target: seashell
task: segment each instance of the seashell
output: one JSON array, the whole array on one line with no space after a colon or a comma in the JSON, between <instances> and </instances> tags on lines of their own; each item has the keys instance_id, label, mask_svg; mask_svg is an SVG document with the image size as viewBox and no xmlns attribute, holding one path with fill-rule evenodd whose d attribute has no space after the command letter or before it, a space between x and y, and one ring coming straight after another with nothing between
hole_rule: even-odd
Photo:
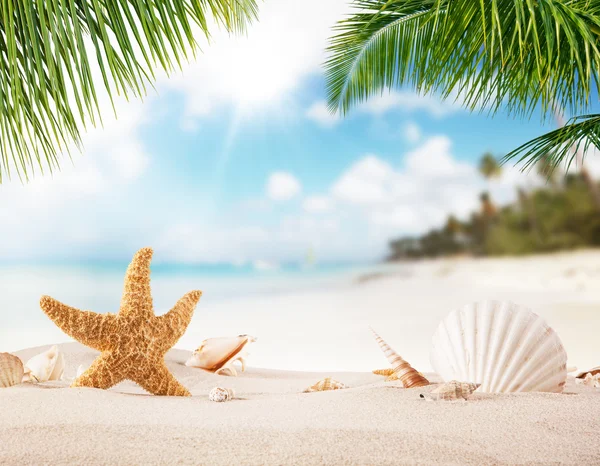
<instances>
[{"instance_id":1,"label":"seashell","mask_svg":"<svg viewBox=\"0 0 600 466\"><path fill-rule=\"evenodd\" d=\"M389 369L385 369L375 370L371 371L376 375L380 375L386 377L386 381L392 381L399 380L398 374L392 369L390 367Z\"/></svg>"},{"instance_id":2,"label":"seashell","mask_svg":"<svg viewBox=\"0 0 600 466\"><path fill-rule=\"evenodd\" d=\"M600 374L600 366L596 367L595 367L587 371L582 372L576 375L576 379L583 379L588 375L586 374L590 374L593 376Z\"/></svg>"},{"instance_id":3,"label":"seashell","mask_svg":"<svg viewBox=\"0 0 600 466\"><path fill-rule=\"evenodd\" d=\"M191 357L186 361L185 365L191 367L197 367L217 374L237 376L237 372L233 366L234 361L240 361L242 372L245 371L245 359L248 354L246 350L247 345L258 340L254 337L249 335L240 335L236 337L226 337L210 338L203 341L199 348L195 350Z\"/></svg>"},{"instance_id":4,"label":"seashell","mask_svg":"<svg viewBox=\"0 0 600 466\"><path fill-rule=\"evenodd\" d=\"M303 392L305 393L323 391L343 389L348 388L346 385L331 378L327 377L308 388Z\"/></svg>"},{"instance_id":5,"label":"seashell","mask_svg":"<svg viewBox=\"0 0 600 466\"><path fill-rule=\"evenodd\" d=\"M371 329L379 345L392 366L392 370L397 374L397 379L401 380L405 388L419 387L429 385L429 381L421 374L417 371L406 361L397 354L373 329ZM387 380L393 380L389 375Z\"/></svg>"},{"instance_id":6,"label":"seashell","mask_svg":"<svg viewBox=\"0 0 600 466\"><path fill-rule=\"evenodd\" d=\"M587 372L584 378L576 378L576 383L585 385L597 388L600 388L600 373L595 373L597 374L593 375L589 372Z\"/></svg>"},{"instance_id":7,"label":"seashell","mask_svg":"<svg viewBox=\"0 0 600 466\"><path fill-rule=\"evenodd\" d=\"M0 353L0 388L5 388L19 384L22 382L24 371L23 363L18 357L8 353Z\"/></svg>"},{"instance_id":8,"label":"seashell","mask_svg":"<svg viewBox=\"0 0 600 466\"><path fill-rule=\"evenodd\" d=\"M430 401L439 400L452 401L462 399L467 400L480 385L475 383L463 382L454 380L443 384L433 390L427 395L421 394L420 397Z\"/></svg>"},{"instance_id":9,"label":"seashell","mask_svg":"<svg viewBox=\"0 0 600 466\"><path fill-rule=\"evenodd\" d=\"M231 401L234 397L234 393L233 389L216 387L210 391L209 396L209 401L220 402Z\"/></svg>"},{"instance_id":10,"label":"seashell","mask_svg":"<svg viewBox=\"0 0 600 466\"><path fill-rule=\"evenodd\" d=\"M566 381L567 373L566 364L567 356L559 337L546 323L542 318L525 308L508 302L487 301L469 305L450 313L440 324L433 337L431 355L431 362L434 369L445 381L456 380L480 384L479 392L525 392L529 391L562 392Z\"/></svg>"},{"instance_id":11,"label":"seashell","mask_svg":"<svg viewBox=\"0 0 600 466\"><path fill-rule=\"evenodd\" d=\"M65 365L64 356L59 350L57 346L55 345L48 350L29 359L25 365L25 372L23 380L37 383L44 382L51 380L60 380L64 372Z\"/></svg>"}]
</instances>

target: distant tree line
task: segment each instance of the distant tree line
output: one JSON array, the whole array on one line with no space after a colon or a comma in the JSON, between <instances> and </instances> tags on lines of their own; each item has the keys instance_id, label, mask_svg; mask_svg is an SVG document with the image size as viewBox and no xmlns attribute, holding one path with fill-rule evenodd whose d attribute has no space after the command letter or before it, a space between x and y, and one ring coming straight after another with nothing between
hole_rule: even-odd
<instances>
[{"instance_id":1,"label":"distant tree line","mask_svg":"<svg viewBox=\"0 0 600 466\"><path fill-rule=\"evenodd\" d=\"M545 187L531 190L517 187L517 199L514 203L499 207L494 204L489 192L483 192L480 196L480 208L464 222L450 214L443 226L431 230L420 236L401 237L390 242L391 253L388 260L427 258L461 254L478 256L501 255L520 255L586 247L600 246L600 186L583 164L583 160L579 160L580 172L565 175L554 168L550 158L540 160L536 165L537 172L548 180ZM502 176L501 166L492 154L486 153L479 163L479 172L488 180Z\"/></svg>"}]
</instances>

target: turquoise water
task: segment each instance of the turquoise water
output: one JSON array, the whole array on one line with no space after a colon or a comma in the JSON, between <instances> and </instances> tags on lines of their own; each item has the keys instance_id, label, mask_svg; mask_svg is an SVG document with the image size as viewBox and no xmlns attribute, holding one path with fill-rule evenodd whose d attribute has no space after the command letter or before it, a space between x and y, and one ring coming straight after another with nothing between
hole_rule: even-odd
<instances>
[{"instance_id":1,"label":"turquoise water","mask_svg":"<svg viewBox=\"0 0 600 466\"><path fill-rule=\"evenodd\" d=\"M65 264L0 264L0 351L12 351L27 347L66 341L67 337L43 314L39 307L39 300L42 295L49 295L71 306L103 313L118 311L127 263L88 262ZM190 290L199 289L203 291L202 306L209 314L213 306L228 300L234 301L247 296L266 296L307 290L328 289L347 286L362 275L377 272L388 267L384 265L358 264L331 264L308 267L291 264L273 268L268 264L249 264L238 266L226 264L204 264L194 265L157 263L152 265L152 285L154 305L157 315L168 311L181 296ZM224 315L220 319L233 319L234 315Z\"/></svg>"}]
</instances>

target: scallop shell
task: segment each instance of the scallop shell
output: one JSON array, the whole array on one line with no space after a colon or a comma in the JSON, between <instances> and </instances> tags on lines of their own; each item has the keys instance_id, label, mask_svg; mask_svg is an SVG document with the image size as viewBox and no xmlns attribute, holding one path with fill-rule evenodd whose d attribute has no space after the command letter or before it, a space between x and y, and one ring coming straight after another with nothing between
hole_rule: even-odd
<instances>
[{"instance_id":1,"label":"scallop shell","mask_svg":"<svg viewBox=\"0 0 600 466\"><path fill-rule=\"evenodd\" d=\"M323 391L343 389L348 388L346 385L331 378L327 377L308 388L304 391L305 393Z\"/></svg>"},{"instance_id":2,"label":"scallop shell","mask_svg":"<svg viewBox=\"0 0 600 466\"><path fill-rule=\"evenodd\" d=\"M220 402L231 401L234 397L234 393L233 389L216 387L210 391L209 396L209 401Z\"/></svg>"},{"instance_id":3,"label":"scallop shell","mask_svg":"<svg viewBox=\"0 0 600 466\"><path fill-rule=\"evenodd\" d=\"M33 357L26 362L25 367L25 372L23 381L29 381L38 383L53 380L60 380L64 372L65 365L64 356L59 350L57 346L55 345L46 351Z\"/></svg>"},{"instance_id":4,"label":"scallop shell","mask_svg":"<svg viewBox=\"0 0 600 466\"><path fill-rule=\"evenodd\" d=\"M211 338L204 340L200 346L185 363L186 366L193 367L197 367L217 374L237 376L237 372L233 366L234 361L240 361L242 368L242 373L245 369L245 359L248 354L246 350L247 345L258 340L254 337L249 335L240 335L235 337L225 337Z\"/></svg>"},{"instance_id":5,"label":"scallop shell","mask_svg":"<svg viewBox=\"0 0 600 466\"><path fill-rule=\"evenodd\" d=\"M433 337L431 356L431 362L434 369L445 381L456 380L481 384L479 392L525 392L529 391L562 392L566 381L567 373L566 365L567 355L557 334L546 323L542 318L527 309L508 302L487 301L469 305L450 313L440 324Z\"/></svg>"},{"instance_id":6,"label":"scallop shell","mask_svg":"<svg viewBox=\"0 0 600 466\"><path fill-rule=\"evenodd\" d=\"M0 353L0 388L5 388L19 384L22 382L24 371L23 363L18 357L8 353Z\"/></svg>"},{"instance_id":7,"label":"scallop shell","mask_svg":"<svg viewBox=\"0 0 600 466\"><path fill-rule=\"evenodd\" d=\"M460 382L454 380L443 384L433 390L427 395L421 394L420 397L429 400L436 400L453 401L461 399L467 400L480 385L478 384L466 382Z\"/></svg>"},{"instance_id":8,"label":"scallop shell","mask_svg":"<svg viewBox=\"0 0 600 466\"><path fill-rule=\"evenodd\" d=\"M377 342L392 366L393 373L397 373L395 379L390 375L387 380L391 380L400 379L405 388L419 387L429 385L429 381L421 374L417 371L406 361L395 352L372 328L371 330Z\"/></svg>"}]
</instances>

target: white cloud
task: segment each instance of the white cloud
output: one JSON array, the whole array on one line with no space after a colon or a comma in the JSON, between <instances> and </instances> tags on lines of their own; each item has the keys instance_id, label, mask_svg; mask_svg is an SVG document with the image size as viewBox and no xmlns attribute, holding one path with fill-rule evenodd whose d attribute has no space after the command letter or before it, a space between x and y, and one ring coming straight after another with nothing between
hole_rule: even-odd
<instances>
[{"instance_id":1,"label":"white cloud","mask_svg":"<svg viewBox=\"0 0 600 466\"><path fill-rule=\"evenodd\" d=\"M267 194L270 199L277 201L287 201L298 195L301 191L301 184L293 175L287 172L275 172L270 175L267 184Z\"/></svg>"},{"instance_id":2,"label":"white cloud","mask_svg":"<svg viewBox=\"0 0 600 466\"><path fill-rule=\"evenodd\" d=\"M302 206L305 212L309 213L313 213L317 214L330 212L334 207L334 203L330 197L326 196L311 196L306 198L303 202Z\"/></svg>"},{"instance_id":3,"label":"white cloud","mask_svg":"<svg viewBox=\"0 0 600 466\"><path fill-rule=\"evenodd\" d=\"M479 194L488 188L495 202L502 204L515 200L517 185L532 187L542 181L534 174L528 176L515 169L505 168L504 176L487 184L478 172L475 164L460 161L453 157L451 140L445 136L436 136L427 140L404 157L402 165L396 168L374 155L367 155L355 163L332 184L331 193L339 201L341 208L352 209L355 221L360 218L371 227L372 232L383 242L391 236L407 233L419 233L429 228L440 226L450 213L464 218L479 207Z\"/></svg>"},{"instance_id":4,"label":"white cloud","mask_svg":"<svg viewBox=\"0 0 600 466\"><path fill-rule=\"evenodd\" d=\"M327 107L326 102L321 100L314 103L307 109L306 113L306 117L316 122L320 125L324 127L331 127L336 125L340 120L339 113L332 114Z\"/></svg>"},{"instance_id":5,"label":"white cloud","mask_svg":"<svg viewBox=\"0 0 600 466\"><path fill-rule=\"evenodd\" d=\"M419 126L413 122L409 122L405 124L403 130L403 134L406 140L411 144L415 144L419 142L422 136L421 131Z\"/></svg>"},{"instance_id":6,"label":"white cloud","mask_svg":"<svg viewBox=\"0 0 600 466\"><path fill-rule=\"evenodd\" d=\"M373 155L368 155L351 166L349 170L342 175L332 188L333 195L341 200L359 204L367 204L383 202L386 200L387 194L385 190L385 185L394 173L393 169L390 165Z\"/></svg>"},{"instance_id":7,"label":"white cloud","mask_svg":"<svg viewBox=\"0 0 600 466\"><path fill-rule=\"evenodd\" d=\"M173 88L185 94L186 110L185 125L190 127L189 119L208 115L222 105L230 105L247 112L261 110L274 106L289 107L282 105L307 76L321 71L321 65L324 60L327 39L331 33L330 27L348 11L347 0L305 0L301 2L294 0L279 0L261 3L258 22L251 25L246 35L230 36L224 32L214 32L210 45L201 44L203 49L196 61L184 66L184 72L160 83L168 88Z\"/></svg>"}]
</instances>

